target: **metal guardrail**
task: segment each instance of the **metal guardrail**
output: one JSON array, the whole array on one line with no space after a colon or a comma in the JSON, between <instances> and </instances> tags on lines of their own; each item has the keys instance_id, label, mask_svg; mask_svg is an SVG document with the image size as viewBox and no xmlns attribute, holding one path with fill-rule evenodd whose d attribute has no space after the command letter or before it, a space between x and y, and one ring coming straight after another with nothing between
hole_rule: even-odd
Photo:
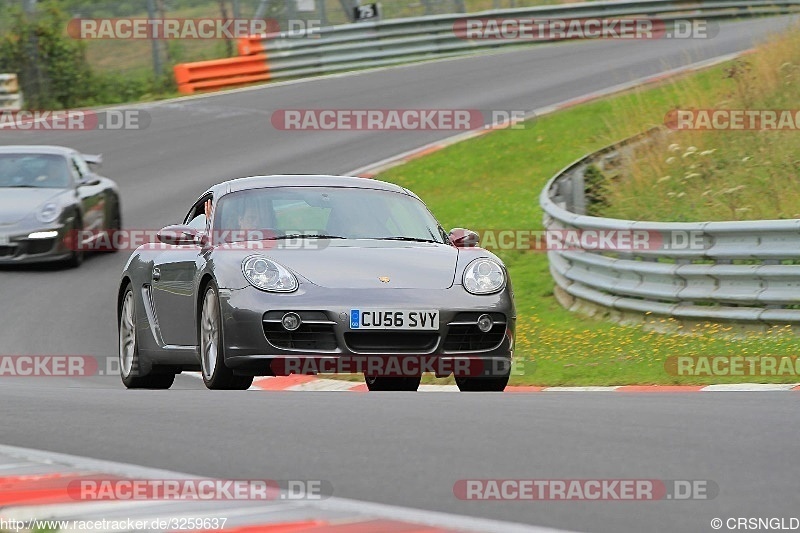
<instances>
[{"instance_id":1,"label":"metal guardrail","mask_svg":"<svg viewBox=\"0 0 800 533\"><path fill-rule=\"evenodd\" d=\"M18 78L16 74L0 74L0 111L19 111L22 106L22 95L19 88Z\"/></svg>"},{"instance_id":2,"label":"metal guardrail","mask_svg":"<svg viewBox=\"0 0 800 533\"><path fill-rule=\"evenodd\" d=\"M477 18L574 19L622 17L640 17L657 18L667 23L679 19L720 19L794 13L800 6L800 0L750 0L746 1L716 0L693 1L679 0L642 0L621 2L617 1L594 2L485 11L480 13L441 15L339 25L292 33L284 33L277 37L258 36L240 40L239 55L266 54L270 78L286 78L389 65L426 59L454 56L503 46L525 44L523 40L467 40L457 36L453 26L458 22Z\"/></svg>"},{"instance_id":3,"label":"metal guardrail","mask_svg":"<svg viewBox=\"0 0 800 533\"><path fill-rule=\"evenodd\" d=\"M620 312L646 313L694 321L724 321L772 325L800 322L800 219L778 220L678 223L645 222L586 216L584 174L592 164L601 170L610 168L639 144L649 142L655 132L649 132L587 156L567 167L548 182L540 197L540 203L544 211L544 225L547 230L612 231L642 231L659 235L691 235L696 246L674 249L662 246L641 250L548 250L550 270L558 288L573 298L603 308Z\"/></svg>"}]
</instances>

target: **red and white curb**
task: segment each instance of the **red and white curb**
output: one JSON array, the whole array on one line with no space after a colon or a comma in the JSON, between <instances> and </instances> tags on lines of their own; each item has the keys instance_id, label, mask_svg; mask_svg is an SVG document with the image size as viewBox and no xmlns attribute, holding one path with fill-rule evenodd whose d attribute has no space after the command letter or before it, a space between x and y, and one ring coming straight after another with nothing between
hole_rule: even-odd
<instances>
[{"instance_id":1,"label":"red and white curb","mask_svg":"<svg viewBox=\"0 0 800 533\"><path fill-rule=\"evenodd\" d=\"M729 384L673 386L648 385L563 387L515 386L507 386L504 393L573 392L616 392L649 393L682 392L753 392L800 391L800 384L771 384L746 383L742 384ZM252 390L287 391L302 391L331 392L335 391L358 392L364 392L368 390L365 384L361 383L302 375L294 376L261 378L253 382ZM454 385L420 385L418 392L458 392L458 387Z\"/></svg>"},{"instance_id":2,"label":"red and white curb","mask_svg":"<svg viewBox=\"0 0 800 533\"><path fill-rule=\"evenodd\" d=\"M557 530L508 522L448 514L332 497L319 501L278 499L266 501L163 501L79 501L67 487L75 480L100 477L124 480L157 480L201 479L191 475L69 455L0 445L0 530L18 533L47 529L67 533L80 531L77 524L91 522L93 532L147 531L158 532L171 530L148 525L144 530L121 525L129 521L151 524L155 521L218 519L226 518L223 531L241 533L398 533L491 532L567 533ZM220 531L220 528L193 531ZM55 521L48 526L43 520Z\"/></svg>"},{"instance_id":3,"label":"red and white curb","mask_svg":"<svg viewBox=\"0 0 800 533\"><path fill-rule=\"evenodd\" d=\"M552 387L532 386L507 386L504 393L575 392L670 393L707 392L786 392L793 391L800 392L800 383L782 384L743 383L737 384L689 385L631 385L609 386L556 386ZM310 375L292 375L288 376L256 378L249 390L305 392L368 392L364 383L334 379L322 378ZM459 388L455 385L422 384L417 392L458 392ZM201 374L193 373L185 373L199 378Z\"/></svg>"}]
</instances>

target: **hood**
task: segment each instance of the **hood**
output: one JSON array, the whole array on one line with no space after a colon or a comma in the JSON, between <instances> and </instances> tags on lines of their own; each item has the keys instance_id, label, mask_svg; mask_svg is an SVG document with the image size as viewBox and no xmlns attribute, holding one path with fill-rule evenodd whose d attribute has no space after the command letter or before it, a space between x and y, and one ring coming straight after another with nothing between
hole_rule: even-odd
<instances>
[{"instance_id":1,"label":"hood","mask_svg":"<svg viewBox=\"0 0 800 533\"><path fill-rule=\"evenodd\" d=\"M285 266L316 285L334 289L352 289L375 288L398 289L414 288L421 289L444 289L452 287L458 258L458 250L451 246L442 244L377 241L359 241L356 247L350 241L323 241L330 244L318 250L306 249L277 248L266 250L264 254ZM389 277L389 282L382 282L379 277Z\"/></svg>"},{"instance_id":2,"label":"hood","mask_svg":"<svg viewBox=\"0 0 800 533\"><path fill-rule=\"evenodd\" d=\"M0 188L0 225L9 225L14 224L35 213L38 208L49 200L53 200L63 193L65 189L39 188Z\"/></svg>"}]
</instances>

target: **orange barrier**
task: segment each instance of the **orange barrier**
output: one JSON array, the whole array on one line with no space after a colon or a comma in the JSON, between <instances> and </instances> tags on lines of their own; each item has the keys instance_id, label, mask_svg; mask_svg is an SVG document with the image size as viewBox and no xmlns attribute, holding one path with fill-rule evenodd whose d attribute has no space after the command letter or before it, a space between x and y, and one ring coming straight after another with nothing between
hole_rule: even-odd
<instances>
[{"instance_id":1,"label":"orange barrier","mask_svg":"<svg viewBox=\"0 0 800 533\"><path fill-rule=\"evenodd\" d=\"M268 81L270 77L266 53L241 57L177 64L173 68L179 92L183 94L191 94L199 91L219 89L257 82Z\"/></svg>"},{"instance_id":2,"label":"orange barrier","mask_svg":"<svg viewBox=\"0 0 800 533\"><path fill-rule=\"evenodd\" d=\"M247 56L264 53L265 49L263 43L264 36L250 36L238 39L237 46L239 56Z\"/></svg>"}]
</instances>

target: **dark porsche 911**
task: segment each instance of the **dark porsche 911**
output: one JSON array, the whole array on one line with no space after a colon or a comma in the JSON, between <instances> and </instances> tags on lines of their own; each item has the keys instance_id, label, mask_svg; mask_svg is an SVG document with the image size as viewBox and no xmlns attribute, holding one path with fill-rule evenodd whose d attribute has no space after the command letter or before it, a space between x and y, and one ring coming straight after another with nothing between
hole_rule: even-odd
<instances>
[{"instance_id":1,"label":"dark porsche 911","mask_svg":"<svg viewBox=\"0 0 800 533\"><path fill-rule=\"evenodd\" d=\"M395 358L433 361L438 376L453 374L461 391L501 391L508 382L516 319L510 280L500 259L477 246L477 234L463 229L445 232L418 197L400 186L375 180L330 176L269 176L232 180L212 187L191 206L181 225L161 229L157 242L137 248L125 266L118 294L119 350L122 381L128 388L169 388L177 372L199 370L209 389L247 389L255 376L317 371L346 371L344 361ZM378 364L363 372L370 390L416 390L420 382L419 372L391 373Z\"/></svg>"},{"instance_id":2,"label":"dark porsche 911","mask_svg":"<svg viewBox=\"0 0 800 533\"><path fill-rule=\"evenodd\" d=\"M88 164L100 164L100 157L84 155L72 149L54 146L1 146L0 151L0 264L12 264L63 260L71 266L77 266L82 262L85 243L76 241L81 234L98 235L104 232L119 229L121 223L119 194L116 184L107 178L95 174Z\"/></svg>"}]
</instances>

